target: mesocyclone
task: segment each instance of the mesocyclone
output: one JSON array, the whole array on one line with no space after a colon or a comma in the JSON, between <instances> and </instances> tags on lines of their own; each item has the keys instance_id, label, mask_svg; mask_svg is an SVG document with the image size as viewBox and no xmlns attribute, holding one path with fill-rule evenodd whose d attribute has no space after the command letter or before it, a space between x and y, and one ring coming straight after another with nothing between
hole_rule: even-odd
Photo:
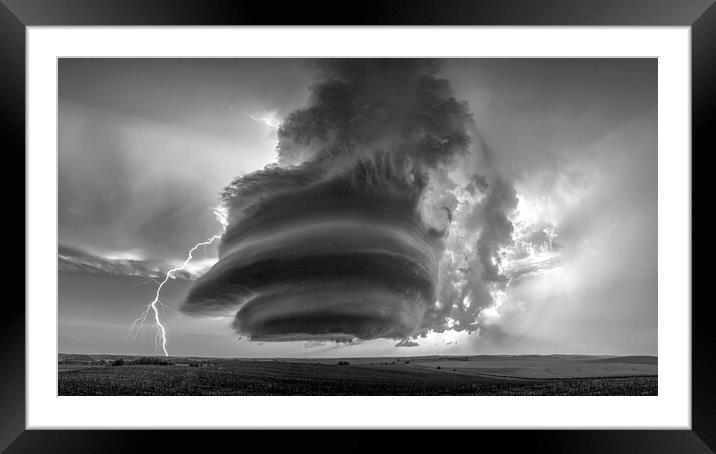
<instances>
[{"instance_id":1,"label":"mesocyclone","mask_svg":"<svg viewBox=\"0 0 716 454\"><path fill-rule=\"evenodd\" d=\"M218 263L192 287L181 309L191 315L235 315L233 328L254 340L277 340L405 338L444 322L447 313L436 313L435 305L442 292L441 276L454 271L446 269L443 257L446 239L458 201L459 184L451 177L462 158L470 153L471 139L468 133L472 120L467 104L456 99L448 81L435 76L440 62L408 59L314 61L317 76L308 106L288 115L279 129L278 162L262 170L238 177L224 190L223 201L228 213L228 226L221 240ZM482 253L493 254L496 244L478 248ZM464 181L475 193L476 176Z\"/></svg>"}]
</instances>

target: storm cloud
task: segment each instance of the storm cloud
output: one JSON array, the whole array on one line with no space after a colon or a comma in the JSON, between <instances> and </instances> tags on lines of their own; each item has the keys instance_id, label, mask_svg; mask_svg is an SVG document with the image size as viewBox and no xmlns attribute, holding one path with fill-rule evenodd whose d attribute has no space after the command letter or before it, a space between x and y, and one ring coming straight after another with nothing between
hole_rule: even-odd
<instances>
[{"instance_id":1,"label":"storm cloud","mask_svg":"<svg viewBox=\"0 0 716 454\"><path fill-rule=\"evenodd\" d=\"M163 279L167 272L177 266L158 260L144 260L116 257L106 257L90 253L81 249L64 245L58 245L58 270L62 272L75 272L145 278L150 279ZM172 272L173 279L194 280L200 275L190 270L183 269Z\"/></svg>"},{"instance_id":2,"label":"storm cloud","mask_svg":"<svg viewBox=\"0 0 716 454\"><path fill-rule=\"evenodd\" d=\"M491 167L490 153L477 134L467 102L456 99L449 81L438 76L440 61L407 59L343 59L312 61L316 77L307 106L288 114L279 127L276 162L259 171L239 176L224 189L223 200L228 223L219 248L219 261L192 287L181 309L186 313L199 316L234 315L234 330L255 340L335 340L390 338L407 347L413 344L408 338L451 328L475 330L479 311L493 302L491 292L506 280L499 266L499 249L511 242L513 227L508 215L518 205L514 188Z\"/></svg>"}]
</instances>

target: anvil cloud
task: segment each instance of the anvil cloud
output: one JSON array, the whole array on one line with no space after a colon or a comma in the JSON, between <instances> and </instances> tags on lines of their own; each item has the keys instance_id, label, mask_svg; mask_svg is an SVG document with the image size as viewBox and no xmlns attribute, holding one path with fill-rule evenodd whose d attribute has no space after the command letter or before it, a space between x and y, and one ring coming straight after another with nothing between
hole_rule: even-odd
<instances>
[{"instance_id":1,"label":"anvil cloud","mask_svg":"<svg viewBox=\"0 0 716 454\"><path fill-rule=\"evenodd\" d=\"M510 243L513 227L508 215L518 205L514 188L494 171L484 145L480 141L467 103L455 98L449 82L437 76L441 64L432 60L396 59L314 61L316 76L308 106L286 116L278 131L277 162L259 171L237 177L224 191L223 202L228 212L228 224L220 246L218 263L192 287L181 309L186 313L201 316L235 314L233 325L237 332L256 340L339 340L391 338L411 346L407 338L450 328L475 330L479 311L492 302L491 292L506 280L500 269L500 248Z\"/></svg>"}]
</instances>

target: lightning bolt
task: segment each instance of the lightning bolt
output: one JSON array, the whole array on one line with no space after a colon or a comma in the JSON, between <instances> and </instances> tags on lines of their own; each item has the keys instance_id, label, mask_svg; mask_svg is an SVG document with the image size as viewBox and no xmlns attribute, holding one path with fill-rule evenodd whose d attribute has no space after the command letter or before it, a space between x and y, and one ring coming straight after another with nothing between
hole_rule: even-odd
<instances>
[{"instance_id":1,"label":"lightning bolt","mask_svg":"<svg viewBox=\"0 0 716 454\"><path fill-rule=\"evenodd\" d=\"M275 131L278 129L281 123L281 120L276 110L267 110L262 104L262 112L259 114L247 114L248 117L253 120L262 123L270 129L270 130Z\"/></svg>"},{"instance_id":2,"label":"lightning bolt","mask_svg":"<svg viewBox=\"0 0 716 454\"><path fill-rule=\"evenodd\" d=\"M227 217L227 211L225 207L220 206L213 209L218 222L222 225L222 234L218 235L214 235L206 240L195 245L190 249L184 262L179 266L167 271L163 280L159 283L155 293L154 299L145 305L145 309L137 319L135 319L129 330L128 336L134 334L135 338L141 330L148 317L152 315L154 319L155 335L155 350L160 344L165 357L169 355L166 348L167 342L167 335L165 326L161 323L158 305L162 304L160 300L160 294L163 287L170 279L175 279L175 273L185 270L187 266L193 258L193 253L202 246L206 247L222 237L228 224Z\"/></svg>"}]
</instances>

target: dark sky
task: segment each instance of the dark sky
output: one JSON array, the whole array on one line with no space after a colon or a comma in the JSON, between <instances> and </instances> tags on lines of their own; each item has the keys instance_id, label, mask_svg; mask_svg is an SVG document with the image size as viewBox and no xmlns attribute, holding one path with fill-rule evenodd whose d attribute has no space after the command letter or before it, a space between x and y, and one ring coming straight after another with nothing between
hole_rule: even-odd
<instances>
[{"instance_id":1,"label":"dark sky","mask_svg":"<svg viewBox=\"0 0 716 454\"><path fill-rule=\"evenodd\" d=\"M279 317L291 304L306 304L298 297L304 292L313 302L318 292L303 285L300 290L262 291L265 295L275 295L260 313L256 309L235 321L236 307L223 314L205 308L188 314L183 305L194 284L217 260L217 246L197 250L192 266L162 289L163 315L171 354L208 356L418 355L432 353L605 353L605 354L657 354L657 73L656 59L449 59L425 82L429 88L429 100L466 100L476 127L466 129L473 138L482 138L481 151L490 155L491 171L485 171L490 184L475 216L455 205L444 250L457 255L472 251L470 239L491 238L494 252L505 256L499 272L510 284L482 282L481 287L490 293L479 299L475 290L452 310L415 310L414 303L396 299L397 293L382 293L359 307L370 312L371 322L349 323L363 338L382 331L389 338L336 343L324 336L284 336L282 342L266 342L273 335L293 328L298 315L292 312L290 326ZM298 140L302 130L280 137L275 129L291 112L319 103L310 93L318 72L352 80L353 68L348 75L295 59L61 59L59 65L59 239L60 239L59 350L63 352L152 354L156 352L151 325L134 338L125 336L132 323L157 289L154 281L186 258L187 249L223 230L211 210L220 203L220 193L235 178L304 151L287 139ZM383 101L403 89L388 89L381 74L367 84L361 99L380 108ZM508 249L498 249L501 240L488 226L505 213L514 231ZM300 223L303 229L333 235L340 239L336 225L321 221ZM366 131L390 130L392 114L382 122L371 123L379 109L365 116ZM296 212L313 205L306 195L291 188ZM423 317L414 336L401 343L417 347L396 347L397 338L410 333L413 319ZM383 248L385 224L372 223L372 239ZM332 284L346 295L359 294L355 286L345 280ZM434 80L447 79L454 93L446 95ZM235 245L225 239L223 247L249 253L240 243ZM482 267L481 282L491 265L476 258L476 266ZM439 300L444 296L441 273L435 291ZM515 199L500 197L498 180ZM475 329L465 329L467 319L480 317ZM316 303L313 314L327 314L324 303ZM300 331L316 330L315 315ZM216 266L244 268L228 259ZM294 292L297 303L276 295ZM466 191L450 190L463 203ZM376 313L389 322L373 325ZM408 305L411 311L383 309ZM443 111L430 124L441 124ZM258 339L250 342L241 329ZM268 239L271 225L262 227Z\"/></svg>"}]
</instances>

